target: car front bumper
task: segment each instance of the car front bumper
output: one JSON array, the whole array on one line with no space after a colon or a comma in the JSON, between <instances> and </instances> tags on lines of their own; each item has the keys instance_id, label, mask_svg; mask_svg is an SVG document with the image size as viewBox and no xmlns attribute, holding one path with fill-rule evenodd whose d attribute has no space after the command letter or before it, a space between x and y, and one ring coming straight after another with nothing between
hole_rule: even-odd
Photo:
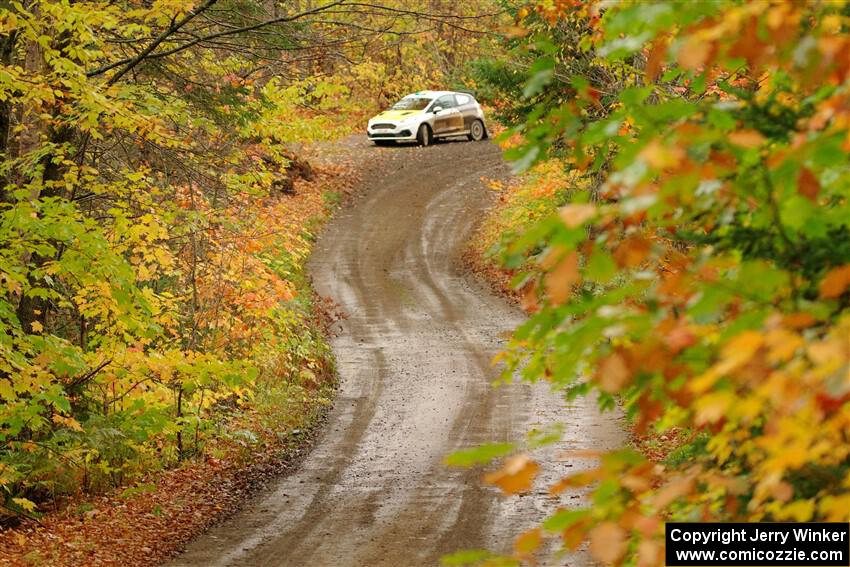
<instances>
[{"instance_id":1,"label":"car front bumper","mask_svg":"<svg viewBox=\"0 0 850 567\"><path fill-rule=\"evenodd\" d=\"M411 127L398 125L393 128L384 128L376 129L371 127L367 128L367 135L370 140L390 140L411 141L416 139L416 135L414 131Z\"/></svg>"}]
</instances>

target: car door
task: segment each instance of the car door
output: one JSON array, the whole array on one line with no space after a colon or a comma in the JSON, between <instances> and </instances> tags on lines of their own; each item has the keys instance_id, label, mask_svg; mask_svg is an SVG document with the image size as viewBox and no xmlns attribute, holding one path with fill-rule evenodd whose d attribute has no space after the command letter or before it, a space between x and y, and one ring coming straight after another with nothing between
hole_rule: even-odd
<instances>
[{"instance_id":1,"label":"car door","mask_svg":"<svg viewBox=\"0 0 850 567\"><path fill-rule=\"evenodd\" d=\"M445 135L462 130L463 118L458 109L453 95L445 95L438 98L435 102L432 108L441 110L435 112L434 131L434 135Z\"/></svg>"},{"instance_id":2,"label":"car door","mask_svg":"<svg viewBox=\"0 0 850 567\"><path fill-rule=\"evenodd\" d=\"M473 121L478 118L477 109L474 103L474 99L469 95L460 93L454 95L458 110L462 118L462 122L461 131L468 132Z\"/></svg>"}]
</instances>

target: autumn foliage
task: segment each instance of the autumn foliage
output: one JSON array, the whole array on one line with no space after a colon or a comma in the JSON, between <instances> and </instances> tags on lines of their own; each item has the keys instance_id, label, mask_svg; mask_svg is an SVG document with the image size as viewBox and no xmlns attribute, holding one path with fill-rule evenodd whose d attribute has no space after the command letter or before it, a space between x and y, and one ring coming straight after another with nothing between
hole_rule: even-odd
<instances>
[{"instance_id":1,"label":"autumn foliage","mask_svg":"<svg viewBox=\"0 0 850 567\"><path fill-rule=\"evenodd\" d=\"M598 467L549 486L550 494L589 486L588 506L576 509L567 504L539 529L519 537L515 556L469 556L484 565L512 565L533 560L535 550L552 539L568 551L586 542L596 559L611 564L663 565L664 521L849 521L850 515L850 186L847 175L850 149L850 19L842 2L590 2L543 2L516 10L512 44L516 58L527 63L522 95L504 111L517 119L509 135L522 135L524 142L508 151L521 170L540 160L560 161L576 182L557 194L559 210L538 222L516 222L499 249L503 265L520 272L513 283L522 290L531 319L517 330L506 355L509 374L518 370L528 380L546 379L567 396L595 395L603 409L623 408L639 437L674 433L680 444L656 461L630 448L597 455ZM490 77L503 92L516 92L516 81L505 82L491 69ZM528 487L515 482L503 487L510 493ZM514 456L501 475L518 467Z\"/></svg>"},{"instance_id":2,"label":"autumn foliage","mask_svg":"<svg viewBox=\"0 0 850 567\"><path fill-rule=\"evenodd\" d=\"M350 168L308 165L299 155L305 144L337 138L361 126L363 115L411 89L452 82L484 35L468 31L485 12L437 2L427 14L396 2L351 5L341 2L245 2L240 0L88 2L33 0L0 4L0 443L0 522L36 516L66 495L100 492L140 480L145 474L218 451L215 442L256 444L264 427L284 439L314 423L332 387L332 366L320 319L304 275L304 264L319 223L354 181Z\"/></svg>"}]
</instances>

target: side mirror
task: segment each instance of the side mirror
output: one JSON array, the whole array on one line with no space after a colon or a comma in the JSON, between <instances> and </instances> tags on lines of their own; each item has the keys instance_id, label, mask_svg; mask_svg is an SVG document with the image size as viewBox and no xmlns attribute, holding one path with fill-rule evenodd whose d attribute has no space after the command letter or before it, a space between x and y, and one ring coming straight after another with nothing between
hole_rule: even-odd
<instances>
[{"instance_id":1,"label":"side mirror","mask_svg":"<svg viewBox=\"0 0 850 567\"><path fill-rule=\"evenodd\" d=\"M432 108L432 112L435 114L437 114L443 110L443 108L439 106L436 106Z\"/></svg>"}]
</instances>

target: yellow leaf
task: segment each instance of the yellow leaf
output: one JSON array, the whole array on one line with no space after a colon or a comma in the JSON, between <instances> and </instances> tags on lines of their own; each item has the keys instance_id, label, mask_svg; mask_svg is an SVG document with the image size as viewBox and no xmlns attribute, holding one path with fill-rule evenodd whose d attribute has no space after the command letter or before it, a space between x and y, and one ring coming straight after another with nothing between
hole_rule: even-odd
<instances>
[{"instance_id":1,"label":"yellow leaf","mask_svg":"<svg viewBox=\"0 0 850 567\"><path fill-rule=\"evenodd\" d=\"M484 476L484 482L498 486L507 494L515 494L528 491L539 469L539 465L535 462L529 459L528 455L517 455L507 459L502 468Z\"/></svg>"},{"instance_id":2,"label":"yellow leaf","mask_svg":"<svg viewBox=\"0 0 850 567\"><path fill-rule=\"evenodd\" d=\"M737 335L725 344L721 352L721 360L716 366L716 370L721 376L747 363L764 343L764 337L761 333L754 331L746 331Z\"/></svg>"},{"instance_id":3,"label":"yellow leaf","mask_svg":"<svg viewBox=\"0 0 850 567\"><path fill-rule=\"evenodd\" d=\"M43 326L40 322L36 321L32 321L34 322L31 322L31 329L33 333L41 333L42 330L43 332Z\"/></svg>"},{"instance_id":4,"label":"yellow leaf","mask_svg":"<svg viewBox=\"0 0 850 567\"><path fill-rule=\"evenodd\" d=\"M21 508L29 512L34 512L36 507L35 503L30 500L23 498L13 497L12 501Z\"/></svg>"},{"instance_id":5,"label":"yellow leaf","mask_svg":"<svg viewBox=\"0 0 850 567\"><path fill-rule=\"evenodd\" d=\"M696 400L695 404L696 413L695 420L698 425L703 425L707 423L714 423L723 418L734 399L733 393L726 391L719 391L706 394Z\"/></svg>"},{"instance_id":6,"label":"yellow leaf","mask_svg":"<svg viewBox=\"0 0 850 567\"><path fill-rule=\"evenodd\" d=\"M66 417L58 414L54 414L52 418L55 424L61 425L73 430L82 432L83 428L77 420L71 417Z\"/></svg>"},{"instance_id":7,"label":"yellow leaf","mask_svg":"<svg viewBox=\"0 0 850 567\"><path fill-rule=\"evenodd\" d=\"M781 512L783 519L792 519L798 522L807 522L811 520L815 510L814 500L808 499L806 500L798 500L785 507Z\"/></svg>"},{"instance_id":8,"label":"yellow leaf","mask_svg":"<svg viewBox=\"0 0 850 567\"><path fill-rule=\"evenodd\" d=\"M785 329L780 328L770 331L765 338L766 345L768 348L768 361L775 364L788 361L794 354L804 343L803 339L797 334Z\"/></svg>"}]
</instances>

